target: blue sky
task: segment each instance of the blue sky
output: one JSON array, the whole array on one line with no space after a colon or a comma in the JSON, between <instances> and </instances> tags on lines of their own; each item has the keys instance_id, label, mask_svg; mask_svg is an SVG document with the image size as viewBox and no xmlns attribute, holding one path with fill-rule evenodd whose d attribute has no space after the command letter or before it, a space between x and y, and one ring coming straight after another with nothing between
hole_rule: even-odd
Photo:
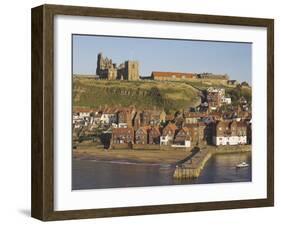
<instances>
[{"instance_id":1,"label":"blue sky","mask_svg":"<svg viewBox=\"0 0 281 226\"><path fill-rule=\"evenodd\" d=\"M100 51L105 56L112 59L114 63L120 64L126 60L138 60L140 65L140 70L141 76L150 76L152 71L188 72L192 72L199 73L206 72L224 74L228 74L231 78L241 82L246 81L251 84L252 46L250 43L219 42L207 41L176 40L141 38L114 37L107 36L73 35L73 74L95 74L96 69L97 55Z\"/></svg>"}]
</instances>

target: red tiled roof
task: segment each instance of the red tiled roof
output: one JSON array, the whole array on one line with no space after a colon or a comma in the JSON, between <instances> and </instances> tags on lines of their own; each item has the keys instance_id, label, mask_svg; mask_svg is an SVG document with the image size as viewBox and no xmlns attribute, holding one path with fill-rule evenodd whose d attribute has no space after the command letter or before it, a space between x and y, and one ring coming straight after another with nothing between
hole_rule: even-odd
<instances>
[{"instance_id":1,"label":"red tiled roof","mask_svg":"<svg viewBox=\"0 0 281 226\"><path fill-rule=\"evenodd\" d=\"M152 76L157 77L173 77L173 76L177 78L181 78L183 77L188 78L192 78L196 76L196 74L194 73L189 73L173 72L165 72L153 71L152 74Z\"/></svg>"},{"instance_id":2,"label":"red tiled roof","mask_svg":"<svg viewBox=\"0 0 281 226\"><path fill-rule=\"evenodd\" d=\"M230 122L228 121L217 121L216 123L216 127L220 126L219 125L223 127L228 127Z\"/></svg>"},{"instance_id":3,"label":"red tiled roof","mask_svg":"<svg viewBox=\"0 0 281 226\"><path fill-rule=\"evenodd\" d=\"M115 109L119 112L123 112L130 113L134 111L135 109L135 107L123 107Z\"/></svg>"},{"instance_id":4,"label":"red tiled roof","mask_svg":"<svg viewBox=\"0 0 281 226\"><path fill-rule=\"evenodd\" d=\"M186 128L191 128L198 127L198 123L188 123L186 124L185 125Z\"/></svg>"},{"instance_id":5,"label":"red tiled roof","mask_svg":"<svg viewBox=\"0 0 281 226\"><path fill-rule=\"evenodd\" d=\"M207 125L203 122L198 122L198 125L201 126L205 126Z\"/></svg>"},{"instance_id":6,"label":"red tiled roof","mask_svg":"<svg viewBox=\"0 0 281 226\"><path fill-rule=\"evenodd\" d=\"M205 113L197 112L185 112L184 115L185 118L193 118L204 117L208 114Z\"/></svg>"},{"instance_id":7,"label":"red tiled roof","mask_svg":"<svg viewBox=\"0 0 281 226\"><path fill-rule=\"evenodd\" d=\"M114 128L112 129L112 133L125 133L129 131L134 132L134 131L132 127L128 127L126 128Z\"/></svg>"},{"instance_id":8,"label":"red tiled roof","mask_svg":"<svg viewBox=\"0 0 281 226\"><path fill-rule=\"evenodd\" d=\"M180 129L187 133L189 132L189 129L186 127L182 127L182 129Z\"/></svg>"},{"instance_id":9,"label":"red tiled roof","mask_svg":"<svg viewBox=\"0 0 281 226\"><path fill-rule=\"evenodd\" d=\"M247 125L244 121L241 121L237 122L237 127L247 127Z\"/></svg>"},{"instance_id":10,"label":"red tiled roof","mask_svg":"<svg viewBox=\"0 0 281 226\"><path fill-rule=\"evenodd\" d=\"M182 127L178 132L176 136L178 136L181 131L184 131L185 133L186 138L190 139L190 137L189 132L190 132L188 128L186 127Z\"/></svg>"},{"instance_id":11,"label":"red tiled roof","mask_svg":"<svg viewBox=\"0 0 281 226\"><path fill-rule=\"evenodd\" d=\"M101 111L105 114L113 114L117 113L117 109L113 108L105 108L105 109Z\"/></svg>"},{"instance_id":12,"label":"red tiled roof","mask_svg":"<svg viewBox=\"0 0 281 226\"><path fill-rule=\"evenodd\" d=\"M170 123L163 129L170 129L175 131L177 128L178 127L174 124Z\"/></svg>"},{"instance_id":13,"label":"red tiled roof","mask_svg":"<svg viewBox=\"0 0 281 226\"><path fill-rule=\"evenodd\" d=\"M149 126L144 126L137 129L138 131L139 129L145 132L146 134L151 127Z\"/></svg>"},{"instance_id":14,"label":"red tiled roof","mask_svg":"<svg viewBox=\"0 0 281 226\"><path fill-rule=\"evenodd\" d=\"M150 131L149 132L153 131L152 130L156 131L159 135L161 134L159 128L155 127L152 127Z\"/></svg>"}]
</instances>

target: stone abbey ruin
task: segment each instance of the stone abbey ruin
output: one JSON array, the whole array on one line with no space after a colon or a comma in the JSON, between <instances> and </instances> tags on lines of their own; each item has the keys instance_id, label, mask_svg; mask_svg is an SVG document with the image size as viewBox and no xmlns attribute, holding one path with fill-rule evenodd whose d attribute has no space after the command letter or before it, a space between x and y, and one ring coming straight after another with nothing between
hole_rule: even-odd
<instances>
[{"instance_id":1,"label":"stone abbey ruin","mask_svg":"<svg viewBox=\"0 0 281 226\"><path fill-rule=\"evenodd\" d=\"M102 53L99 53L97 59L97 64L96 73L99 77L100 79L113 80L139 80L139 65L138 61L134 61L128 60L124 62L117 66L117 64L112 62L112 59L106 58L108 57L103 57Z\"/></svg>"}]
</instances>

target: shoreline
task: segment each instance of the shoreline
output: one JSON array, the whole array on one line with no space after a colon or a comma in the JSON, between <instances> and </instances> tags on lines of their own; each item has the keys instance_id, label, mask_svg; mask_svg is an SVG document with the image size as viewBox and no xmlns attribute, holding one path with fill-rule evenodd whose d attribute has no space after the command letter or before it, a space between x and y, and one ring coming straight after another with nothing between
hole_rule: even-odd
<instances>
[{"instance_id":1,"label":"shoreline","mask_svg":"<svg viewBox=\"0 0 281 226\"><path fill-rule=\"evenodd\" d=\"M151 151L131 150L123 150L105 151L102 149L97 150L97 149L82 149L73 151L73 160L89 160L94 161L109 162L123 164L121 163L128 164L156 165L160 166L167 165L171 166L190 155L190 152L182 151L173 151L155 150Z\"/></svg>"},{"instance_id":2,"label":"shoreline","mask_svg":"<svg viewBox=\"0 0 281 226\"><path fill-rule=\"evenodd\" d=\"M192 152L183 150L154 150L150 151L144 150L133 150L129 149L119 150L106 150L87 146L89 147L81 147L77 149L73 150L73 160L87 160L104 162L108 162L122 164L133 164L161 166L170 166L168 167L176 166L180 162L184 161L183 160L192 156ZM222 146L218 147L214 146L203 146L199 148L203 150L208 150L212 156L216 154L239 153L247 152L251 152L251 145L240 145L236 146Z\"/></svg>"},{"instance_id":3,"label":"shoreline","mask_svg":"<svg viewBox=\"0 0 281 226\"><path fill-rule=\"evenodd\" d=\"M80 161L87 161L103 163L121 164L128 165L136 165L147 166L151 166L168 167L172 167L174 164L155 163L151 163L147 162L148 163L143 162L139 162L135 161L136 162L129 160L131 161L121 160L117 161L112 159L113 160L109 160L93 159L84 159L76 158L72 160L75 161L75 160Z\"/></svg>"}]
</instances>

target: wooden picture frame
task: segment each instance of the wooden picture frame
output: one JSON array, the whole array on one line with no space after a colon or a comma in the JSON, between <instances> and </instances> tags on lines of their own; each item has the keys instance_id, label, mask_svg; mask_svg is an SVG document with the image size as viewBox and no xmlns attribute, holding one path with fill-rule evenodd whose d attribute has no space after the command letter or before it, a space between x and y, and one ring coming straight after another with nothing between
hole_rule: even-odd
<instances>
[{"instance_id":1,"label":"wooden picture frame","mask_svg":"<svg viewBox=\"0 0 281 226\"><path fill-rule=\"evenodd\" d=\"M188 14L117 9L68 6L52 5L43 5L32 9L32 117L32 194L31 211L32 217L45 221L58 220L92 218L122 216L151 214L155 214L196 211L259 207L274 206L274 19L269 19L238 17ZM263 199L255 199L232 201L226 201L195 203L183 203L164 205L114 208L88 209L81 209L65 211L54 211L54 144L53 140L54 126L54 34L54 15L65 15L95 17L135 19L144 20L165 21L199 23L225 25L234 25L263 27L267 29L267 198Z\"/></svg>"}]
</instances>

